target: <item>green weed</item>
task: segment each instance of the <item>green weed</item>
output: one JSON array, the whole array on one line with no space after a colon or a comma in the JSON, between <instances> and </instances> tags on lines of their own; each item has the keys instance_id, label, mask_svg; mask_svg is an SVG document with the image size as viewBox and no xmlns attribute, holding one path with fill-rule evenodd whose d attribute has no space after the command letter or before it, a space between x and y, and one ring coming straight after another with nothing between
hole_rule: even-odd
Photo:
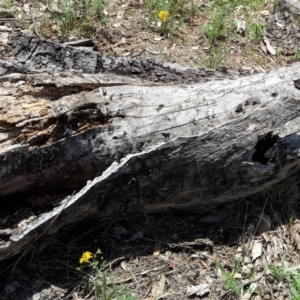
<instances>
[{"instance_id":1,"label":"green weed","mask_svg":"<svg viewBox=\"0 0 300 300\"><path fill-rule=\"evenodd\" d=\"M0 8L7 9L9 9L13 7L13 0L3 0L1 4L0 2Z\"/></svg>"},{"instance_id":2,"label":"green weed","mask_svg":"<svg viewBox=\"0 0 300 300\"><path fill-rule=\"evenodd\" d=\"M276 58L280 57L281 53L279 49L277 47L276 50L276 56L275 54Z\"/></svg>"},{"instance_id":3,"label":"green weed","mask_svg":"<svg viewBox=\"0 0 300 300\"><path fill-rule=\"evenodd\" d=\"M292 275L292 279L290 291L290 298L293 300L299 300L300 298L300 275L299 273Z\"/></svg>"},{"instance_id":4,"label":"green weed","mask_svg":"<svg viewBox=\"0 0 300 300\"><path fill-rule=\"evenodd\" d=\"M103 261L101 255L103 254L99 248L94 254L88 251L84 252L81 257L79 261L81 266L76 270L83 271L87 268L92 270L91 277L93 281L94 287L94 291L96 300L111 300L115 299L124 300L138 300L138 298L133 295L127 290L122 286L120 286L115 283L114 282L112 274L110 274L105 270L106 266L105 262Z\"/></svg>"},{"instance_id":5,"label":"green weed","mask_svg":"<svg viewBox=\"0 0 300 300\"><path fill-rule=\"evenodd\" d=\"M283 257L281 261L281 265L278 267L274 266L269 268L270 271L274 278L279 282L285 282L289 284L290 290L289 292L291 300L299 300L300 298L300 275L299 271L291 270L287 269L286 270L284 266L285 258Z\"/></svg>"},{"instance_id":6,"label":"green weed","mask_svg":"<svg viewBox=\"0 0 300 300\"><path fill-rule=\"evenodd\" d=\"M288 227L290 230L293 225L295 220L294 216L290 216L289 218ZM295 57L298 61L300 58L300 52L297 47L295 50Z\"/></svg>"},{"instance_id":7,"label":"green weed","mask_svg":"<svg viewBox=\"0 0 300 300\"><path fill-rule=\"evenodd\" d=\"M216 41L220 40L225 41L229 38L235 35L236 27L234 20L233 13L238 7L242 7L246 19L246 23L248 24L247 28L250 28L250 36L258 41L262 38L264 31L264 25L253 20L252 17L253 13L261 8L261 6L265 4L266 0L215 0L210 10L213 10L214 12L207 23L203 27L202 33L206 40L209 46L212 46Z\"/></svg>"},{"instance_id":8,"label":"green weed","mask_svg":"<svg viewBox=\"0 0 300 300\"><path fill-rule=\"evenodd\" d=\"M219 263L217 263L217 266L218 268L221 272L224 278L224 289L233 293L236 294L240 293L242 289L242 284L235 278L235 274L237 273L241 266L241 259L237 259L239 260L235 260L234 267L232 271L231 272L227 270Z\"/></svg>"},{"instance_id":9,"label":"green weed","mask_svg":"<svg viewBox=\"0 0 300 300\"><path fill-rule=\"evenodd\" d=\"M225 18L225 13L223 12L221 12L203 27L203 34L205 38L206 38L209 45L210 46L212 46L215 41L222 38L224 36Z\"/></svg>"},{"instance_id":10,"label":"green weed","mask_svg":"<svg viewBox=\"0 0 300 300\"><path fill-rule=\"evenodd\" d=\"M166 36L174 31L180 27L183 27L188 20L195 15L198 9L194 4L193 0L174 0L170 1L166 0L147 0L145 4L149 14L148 22L148 28L158 32Z\"/></svg>"},{"instance_id":11,"label":"green weed","mask_svg":"<svg viewBox=\"0 0 300 300\"><path fill-rule=\"evenodd\" d=\"M104 24L107 22L107 18L104 14L104 10L107 6L107 2L104 0L85 0L77 1L67 0L63 0L58 2L59 6L59 13L52 13L54 18L59 27L60 31L62 37L67 37L70 33L75 31L82 35L93 34L96 30L98 24Z\"/></svg>"},{"instance_id":12,"label":"green weed","mask_svg":"<svg viewBox=\"0 0 300 300\"><path fill-rule=\"evenodd\" d=\"M295 50L295 58L298 62L300 59L300 52L298 47L296 47Z\"/></svg>"},{"instance_id":13,"label":"green weed","mask_svg":"<svg viewBox=\"0 0 300 300\"><path fill-rule=\"evenodd\" d=\"M225 66L225 57L228 52L228 51L225 47L225 43L221 43L220 45L216 46L212 45L210 48L210 51L209 56L208 56L204 58L199 58L199 64L207 68L217 69Z\"/></svg>"},{"instance_id":14,"label":"green weed","mask_svg":"<svg viewBox=\"0 0 300 300\"><path fill-rule=\"evenodd\" d=\"M251 24L250 27L251 37L256 41L260 41L262 38L264 34L264 30L265 26L263 24L257 23L259 24Z\"/></svg>"},{"instance_id":15,"label":"green weed","mask_svg":"<svg viewBox=\"0 0 300 300\"><path fill-rule=\"evenodd\" d=\"M275 0L273 3L273 13L275 13L278 5L278 0Z\"/></svg>"},{"instance_id":16,"label":"green weed","mask_svg":"<svg viewBox=\"0 0 300 300\"><path fill-rule=\"evenodd\" d=\"M281 260L281 263L279 267L273 266L269 268L270 271L273 276L278 282L285 281L289 281L290 279L290 275L291 275L290 271L286 270L285 267L285 256L283 256Z\"/></svg>"}]
</instances>

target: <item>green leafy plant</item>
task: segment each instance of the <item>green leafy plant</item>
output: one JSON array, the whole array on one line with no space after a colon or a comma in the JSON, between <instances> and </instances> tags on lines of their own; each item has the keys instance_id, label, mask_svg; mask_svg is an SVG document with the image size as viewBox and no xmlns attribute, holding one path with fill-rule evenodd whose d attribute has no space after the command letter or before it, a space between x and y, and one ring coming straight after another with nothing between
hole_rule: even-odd
<instances>
[{"instance_id":1,"label":"green leafy plant","mask_svg":"<svg viewBox=\"0 0 300 300\"><path fill-rule=\"evenodd\" d=\"M203 27L203 34L205 38L206 38L209 45L212 46L212 45L217 39L221 39L224 35L224 27L225 27L224 23L225 17L225 13L223 12L221 12L218 14L209 22Z\"/></svg>"},{"instance_id":2,"label":"green leafy plant","mask_svg":"<svg viewBox=\"0 0 300 300\"><path fill-rule=\"evenodd\" d=\"M112 278L106 270L105 271L106 265L104 261L103 262L101 255L103 254L99 248L94 254L88 251L84 252L83 253L79 261L81 265L77 270L82 271L87 268L92 270L92 274L91 276L93 281L94 287L95 298L98 300L111 300L115 299L126 300L138 300L138 298L134 296L122 286L115 284Z\"/></svg>"},{"instance_id":3,"label":"green leafy plant","mask_svg":"<svg viewBox=\"0 0 300 300\"><path fill-rule=\"evenodd\" d=\"M241 266L241 259L237 259L239 260L235 260L233 269L231 272L227 270L219 263L217 263L217 266L218 268L221 272L224 278L224 289L233 293L236 294L240 293L242 289L242 284L235 278L235 274L237 273Z\"/></svg>"},{"instance_id":4,"label":"green leafy plant","mask_svg":"<svg viewBox=\"0 0 300 300\"><path fill-rule=\"evenodd\" d=\"M269 268L270 271L274 278L279 282L287 282L290 287L290 292L289 290L290 298L290 299L295 300L299 300L300 298L300 275L299 271L286 269L284 265L285 263L285 257L283 257L281 261L281 265L279 267L273 266Z\"/></svg>"},{"instance_id":5,"label":"green leafy plant","mask_svg":"<svg viewBox=\"0 0 300 300\"><path fill-rule=\"evenodd\" d=\"M281 263L279 267L275 266L270 267L269 269L274 278L279 282L284 281L290 281L291 271L285 269L285 256L283 256L281 260Z\"/></svg>"},{"instance_id":6,"label":"green leafy plant","mask_svg":"<svg viewBox=\"0 0 300 300\"><path fill-rule=\"evenodd\" d=\"M292 275L292 281L290 291L290 298L293 300L299 300L300 298L300 275L299 273Z\"/></svg>"},{"instance_id":7,"label":"green leafy plant","mask_svg":"<svg viewBox=\"0 0 300 300\"><path fill-rule=\"evenodd\" d=\"M194 4L193 0L174 0L170 1L166 0L146 0L146 6L149 13L148 27L154 30L159 32L164 35L167 35L174 31L178 28L183 26L190 18L194 16L198 8Z\"/></svg>"}]
</instances>

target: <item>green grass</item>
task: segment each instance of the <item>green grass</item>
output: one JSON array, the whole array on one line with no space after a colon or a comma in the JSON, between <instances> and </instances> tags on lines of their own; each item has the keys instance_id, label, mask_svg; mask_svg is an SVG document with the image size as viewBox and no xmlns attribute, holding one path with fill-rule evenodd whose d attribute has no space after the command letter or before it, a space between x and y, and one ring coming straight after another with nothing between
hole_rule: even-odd
<instances>
[{"instance_id":1,"label":"green grass","mask_svg":"<svg viewBox=\"0 0 300 300\"><path fill-rule=\"evenodd\" d=\"M288 284L290 288L290 298L288 299L295 300L300 300L300 275L299 271L292 270L286 269L284 265L285 260L284 256L281 261L281 265L279 267L275 266L270 267L269 269L271 273L277 282L284 282Z\"/></svg>"},{"instance_id":2,"label":"green grass","mask_svg":"<svg viewBox=\"0 0 300 300\"><path fill-rule=\"evenodd\" d=\"M236 38L238 34L236 32L237 27L234 20L235 19L234 14L238 7L245 19L246 23L246 30L245 35L249 40L253 40L255 42L259 42L263 37L265 25L261 19L259 23L254 17L256 12L262 9L266 1L267 0L215 0L207 10L207 14L209 15L208 20L201 30L201 33L210 49L210 57L204 64L205 67L215 68L221 66L223 61L225 61L226 51L219 50L221 42L223 46L223 49L227 49L226 44L230 43L232 39Z\"/></svg>"},{"instance_id":3,"label":"green grass","mask_svg":"<svg viewBox=\"0 0 300 300\"><path fill-rule=\"evenodd\" d=\"M207 57L203 57L199 58L199 65L203 65L204 67L214 69L218 69L225 66L225 57L228 52L228 49L226 49L226 44L224 43L220 43L218 47L211 47L210 50L209 54Z\"/></svg>"},{"instance_id":4,"label":"green grass","mask_svg":"<svg viewBox=\"0 0 300 300\"><path fill-rule=\"evenodd\" d=\"M257 11L261 9L265 2L265 0L234 0L230 1L218 0L214 0L212 7L207 10L209 11L213 9L215 11L208 22L207 22L202 31L203 36L205 37L207 41L209 46L212 46L215 41L221 38L226 39L233 35L235 31L235 26L232 26L233 22L233 18L232 16L237 7L243 5L245 10L244 14L247 16L247 26L246 30L250 30L250 36L258 41L262 38L264 30L264 24L258 23L252 19L252 15Z\"/></svg>"},{"instance_id":5,"label":"green grass","mask_svg":"<svg viewBox=\"0 0 300 300\"><path fill-rule=\"evenodd\" d=\"M241 292L242 288L242 284L235 278L235 274L238 272L241 267L241 260L239 259L237 260L235 260L233 269L231 272L227 270L219 263L217 263L217 266L218 268L221 272L224 278L224 283L223 288L228 291L234 294L237 294Z\"/></svg>"},{"instance_id":6,"label":"green grass","mask_svg":"<svg viewBox=\"0 0 300 300\"><path fill-rule=\"evenodd\" d=\"M93 254L89 252L84 252L80 261L81 266L77 268L78 271L83 272L86 270L89 271L89 275L92 280L94 287L94 294L96 300L112 300L116 299L121 300L140 300L135 296L122 285L119 285L114 282L114 275L106 270L107 264L103 260L102 253L100 249L99 249ZM89 253L89 256L84 255L87 253Z\"/></svg>"},{"instance_id":7,"label":"green grass","mask_svg":"<svg viewBox=\"0 0 300 300\"><path fill-rule=\"evenodd\" d=\"M12 8L13 4L13 0L2 0L0 4L0 8L7 9L8 9Z\"/></svg>"},{"instance_id":8,"label":"green grass","mask_svg":"<svg viewBox=\"0 0 300 300\"><path fill-rule=\"evenodd\" d=\"M264 24L257 23L259 24L251 24L250 27L250 37L251 37L256 41L260 41L262 38L264 34L264 30L265 26Z\"/></svg>"},{"instance_id":9,"label":"green grass","mask_svg":"<svg viewBox=\"0 0 300 300\"><path fill-rule=\"evenodd\" d=\"M72 32L75 32L80 35L86 35L95 33L98 24L105 24L107 21L104 11L108 4L105 0L82 0L78 1L66 0L62 0L58 2L59 6L59 12L53 13L52 16L58 25L60 32L61 36L65 38Z\"/></svg>"},{"instance_id":10,"label":"green grass","mask_svg":"<svg viewBox=\"0 0 300 300\"><path fill-rule=\"evenodd\" d=\"M298 62L300 59L300 51L298 47L296 48L295 49L295 58Z\"/></svg>"},{"instance_id":11,"label":"green grass","mask_svg":"<svg viewBox=\"0 0 300 300\"><path fill-rule=\"evenodd\" d=\"M166 36L178 29L179 27L183 27L189 20L190 18L194 16L198 9L193 0L174 0L170 1L166 0L146 0L145 4L148 15L148 19L146 23L148 28ZM159 19L159 14L162 10L168 13L166 20ZM160 23L160 26L157 25Z\"/></svg>"},{"instance_id":12,"label":"green grass","mask_svg":"<svg viewBox=\"0 0 300 300\"><path fill-rule=\"evenodd\" d=\"M113 276L112 274L109 275L107 271L101 270L99 267L95 272L95 276L93 280L94 282L95 298L98 300L111 300L115 299L122 300L140 300L135 296L129 291L124 288L124 286L120 286L114 283Z\"/></svg>"},{"instance_id":13,"label":"green grass","mask_svg":"<svg viewBox=\"0 0 300 300\"><path fill-rule=\"evenodd\" d=\"M203 34L207 41L210 47L211 46L212 46L215 41L222 38L222 37L226 35L224 31L225 25L225 17L226 15L224 11L220 11L222 12L218 12L216 16L210 21L206 23L206 24L203 28Z\"/></svg>"}]
</instances>

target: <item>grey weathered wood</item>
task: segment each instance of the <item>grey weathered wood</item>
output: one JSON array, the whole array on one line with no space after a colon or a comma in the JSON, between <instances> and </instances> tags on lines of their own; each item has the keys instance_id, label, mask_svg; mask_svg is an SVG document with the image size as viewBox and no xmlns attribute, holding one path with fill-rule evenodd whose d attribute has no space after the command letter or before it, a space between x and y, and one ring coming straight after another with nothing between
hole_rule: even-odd
<instances>
[{"instance_id":1,"label":"grey weathered wood","mask_svg":"<svg viewBox=\"0 0 300 300\"><path fill-rule=\"evenodd\" d=\"M300 167L300 119L299 64L270 72L232 80L226 79L188 85L158 86L146 81L109 74L92 74L68 72L56 73L24 74L7 72L0 79L0 194L2 198L8 195L40 191L82 188L72 198L68 197L52 210L36 216L34 220L20 222L16 228L3 228L0 233L5 238L0 245L0 261L20 252L26 247L41 233L45 236L53 234L65 225L108 215L129 213L137 210L147 213L160 212L167 209L202 213L216 206L263 191L297 173ZM22 71L17 62L3 64L7 70L12 70L9 66L17 65L18 71Z\"/></svg>"},{"instance_id":2,"label":"grey weathered wood","mask_svg":"<svg viewBox=\"0 0 300 300\"><path fill-rule=\"evenodd\" d=\"M292 0L280 0L278 3L279 5L283 7L286 6L290 12L291 12L297 16L299 17L300 15L300 3L298 1Z\"/></svg>"}]
</instances>

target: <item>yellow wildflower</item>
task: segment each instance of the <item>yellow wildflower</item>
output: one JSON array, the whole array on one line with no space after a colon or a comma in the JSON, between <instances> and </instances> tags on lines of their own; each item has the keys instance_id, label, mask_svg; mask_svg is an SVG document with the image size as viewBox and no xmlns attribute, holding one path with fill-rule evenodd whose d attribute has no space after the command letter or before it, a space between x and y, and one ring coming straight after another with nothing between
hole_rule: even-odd
<instances>
[{"instance_id":1,"label":"yellow wildflower","mask_svg":"<svg viewBox=\"0 0 300 300\"><path fill-rule=\"evenodd\" d=\"M82 264L84 263L88 263L91 261L89 261L93 256L93 254L91 252L87 251L83 253L79 261L81 265Z\"/></svg>"},{"instance_id":2,"label":"yellow wildflower","mask_svg":"<svg viewBox=\"0 0 300 300\"><path fill-rule=\"evenodd\" d=\"M166 22L169 15L169 13L170 12L166 11L163 10L159 12L158 15L159 20L163 23Z\"/></svg>"}]
</instances>

